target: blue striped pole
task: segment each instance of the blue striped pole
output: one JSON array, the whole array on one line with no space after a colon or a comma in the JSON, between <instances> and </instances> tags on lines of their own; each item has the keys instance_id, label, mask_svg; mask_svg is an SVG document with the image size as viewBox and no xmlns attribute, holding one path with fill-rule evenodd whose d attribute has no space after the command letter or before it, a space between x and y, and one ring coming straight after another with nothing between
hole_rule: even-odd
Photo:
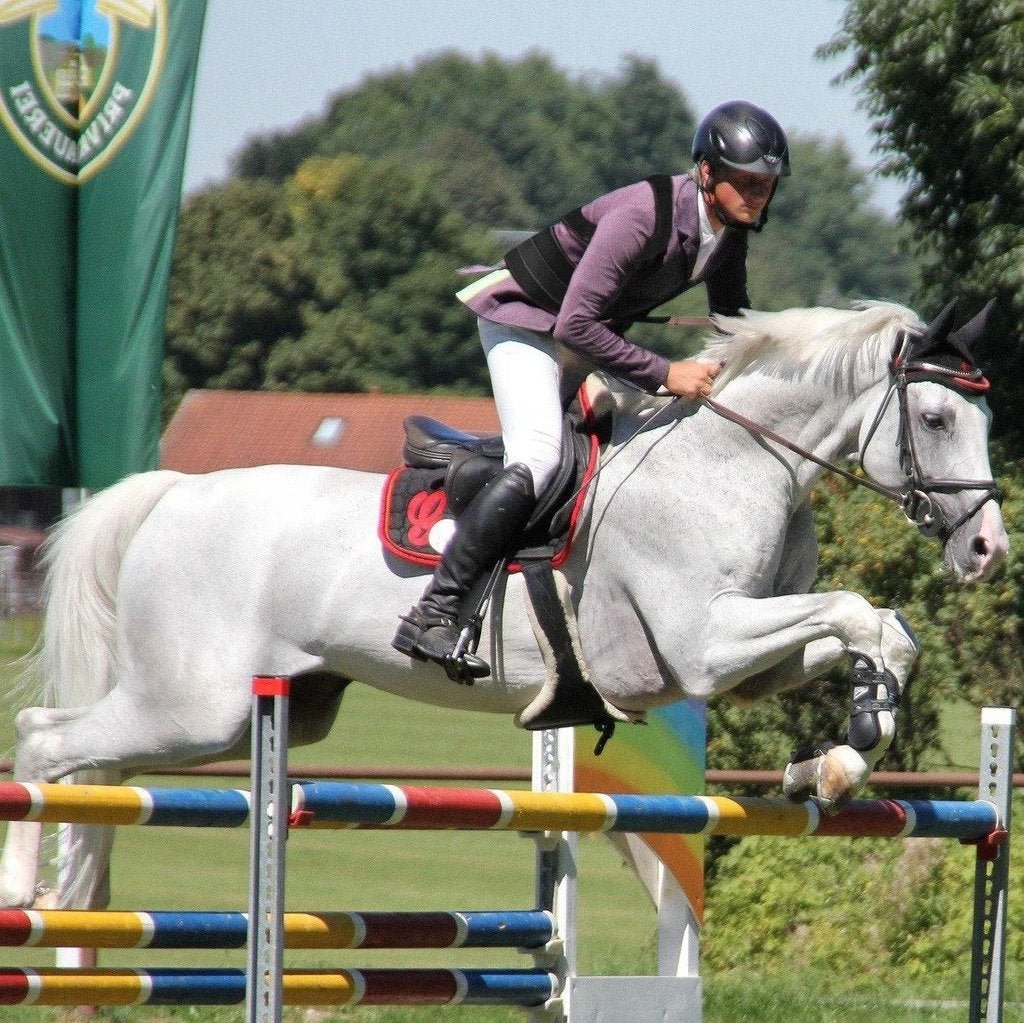
<instances>
[{"instance_id":1,"label":"blue striped pole","mask_svg":"<svg viewBox=\"0 0 1024 1023\"><path fill-rule=\"evenodd\" d=\"M782 799L656 795L624 795L404 787L387 785L319 782L296 785L293 798L309 827L361 827L365 828L548 831L591 831L743 835L889 837L940 837L973 841L982 839L998 826L998 813L989 801L855 800L833 815L822 815L813 803L794 804Z\"/></svg>"},{"instance_id":2,"label":"blue striped pole","mask_svg":"<svg viewBox=\"0 0 1024 1023\"><path fill-rule=\"evenodd\" d=\"M541 1006L557 991L557 978L546 970L414 968L407 969L287 970L280 979L284 1005L507 1005L525 1007ZM0 967L0 1005L232 1005L244 1002L246 994L246 972L239 969L207 969L161 968L124 970L30 969Z\"/></svg>"},{"instance_id":3,"label":"blue striped pole","mask_svg":"<svg viewBox=\"0 0 1024 1023\"><path fill-rule=\"evenodd\" d=\"M284 947L314 949L397 948L543 948L555 935L554 917L543 911L468 911L464 912L376 912L284 913L283 922ZM175 948L243 948L247 942L248 914L237 912L134 911L0 910L0 947Z\"/></svg>"},{"instance_id":4,"label":"blue striped pole","mask_svg":"<svg viewBox=\"0 0 1024 1023\"><path fill-rule=\"evenodd\" d=\"M812 803L794 804L782 799L536 792L515 790L422 788L362 783L311 782L292 786L297 819L312 827L546 831L600 831L730 835L932 837L977 841L998 827L998 813L989 801L855 800L834 815L822 815ZM121 825L236 827L248 822L250 794L237 790L147 789L125 786L90 786L0 783L0 819Z\"/></svg>"}]
</instances>

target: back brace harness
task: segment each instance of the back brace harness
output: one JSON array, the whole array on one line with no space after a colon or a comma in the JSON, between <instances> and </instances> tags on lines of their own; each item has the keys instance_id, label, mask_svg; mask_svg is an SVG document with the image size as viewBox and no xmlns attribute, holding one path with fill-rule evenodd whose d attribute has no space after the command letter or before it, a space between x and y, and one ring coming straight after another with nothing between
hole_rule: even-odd
<instances>
[{"instance_id":1,"label":"back brace harness","mask_svg":"<svg viewBox=\"0 0 1024 1023\"><path fill-rule=\"evenodd\" d=\"M530 237L508 252L505 257L505 264L518 285L535 304L546 311L555 314L559 311L576 267L564 253L558 243L552 226ZM662 255L667 249L671 236L673 216L672 179L667 175L654 175L646 179L653 191L655 204L655 225L654 232L642 251L639 262L641 268ZM563 216L561 222L586 244L590 243L597 226L583 216L580 207Z\"/></svg>"}]
</instances>

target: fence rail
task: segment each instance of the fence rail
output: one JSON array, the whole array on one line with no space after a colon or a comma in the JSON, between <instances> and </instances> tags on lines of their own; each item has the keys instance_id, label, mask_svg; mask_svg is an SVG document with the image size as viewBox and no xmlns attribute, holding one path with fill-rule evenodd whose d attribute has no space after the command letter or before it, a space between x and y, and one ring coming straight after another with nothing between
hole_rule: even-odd
<instances>
[{"instance_id":1,"label":"fence rail","mask_svg":"<svg viewBox=\"0 0 1024 1023\"><path fill-rule=\"evenodd\" d=\"M296 765L289 766L289 775L294 778L330 781L369 780L480 782L486 781L529 782L531 777L530 767L484 766L473 768L456 768L441 766L403 767L392 765ZM958 771L910 772L876 771L871 776L871 785L878 788L977 788L980 783L978 773ZM782 772L766 770L708 770L704 774L709 785L771 787L782 786ZM152 769L145 776L249 778L249 762L239 760L219 762L190 768ZM13 766L11 760L0 760L0 775L11 774ZM1012 774L1013 788L1024 788L1024 772Z\"/></svg>"}]
</instances>

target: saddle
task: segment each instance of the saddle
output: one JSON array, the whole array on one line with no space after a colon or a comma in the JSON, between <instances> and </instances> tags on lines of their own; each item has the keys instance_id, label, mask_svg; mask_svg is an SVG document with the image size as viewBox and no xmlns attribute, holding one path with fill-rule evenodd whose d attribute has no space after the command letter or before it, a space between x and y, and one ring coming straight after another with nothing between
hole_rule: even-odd
<instances>
[{"instance_id":1,"label":"saddle","mask_svg":"<svg viewBox=\"0 0 1024 1023\"><path fill-rule=\"evenodd\" d=\"M503 467L504 447L500 436L475 436L423 416L409 416L405 421L404 464L389 475L384 488L379 534L382 544L391 554L417 565L435 566L447 540L456 527L458 515ZM610 433L610 417L600 423L578 395L564 415L562 458L554 477L539 497L536 508L523 533L515 556L508 566L510 572L522 571L522 561L546 557L557 568L568 558L588 486L596 468L599 450Z\"/></svg>"},{"instance_id":2,"label":"saddle","mask_svg":"<svg viewBox=\"0 0 1024 1023\"><path fill-rule=\"evenodd\" d=\"M612 420L610 404L598 409L585 383L564 413L562 460L553 478L541 495L506 571L523 574L530 599L532 625L548 670L548 679L539 696L518 716L517 724L531 730L594 724L602 734L599 746L608 740L617 720L634 720L636 716L609 706L589 682L575 626L575 617L564 582L556 581L554 571L569 557L590 481L595 473L601 446L611 438ZM386 552L416 565L434 567L457 524L458 514L503 466L504 447L500 436L475 436L420 415L406 418L403 463L388 476L383 489L378 535Z\"/></svg>"}]
</instances>

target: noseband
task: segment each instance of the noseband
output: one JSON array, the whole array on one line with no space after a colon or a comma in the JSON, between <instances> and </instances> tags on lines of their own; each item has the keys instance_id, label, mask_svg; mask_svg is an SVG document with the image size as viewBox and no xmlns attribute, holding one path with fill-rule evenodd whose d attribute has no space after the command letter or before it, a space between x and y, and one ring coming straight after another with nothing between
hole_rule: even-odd
<instances>
[{"instance_id":1,"label":"noseband","mask_svg":"<svg viewBox=\"0 0 1024 1023\"><path fill-rule=\"evenodd\" d=\"M938 537L942 545L990 499L1002 503L1003 495L995 480L969 480L928 476L922 469L917 456L907 396L908 385L918 380L928 379L958 390L982 395L990 386L981 370L965 364L958 370L911 357L911 337L904 334L898 339L890 360L890 384L873 420L858 458L862 471L867 450L894 395L897 399L899 412L899 463L908 480L903 488L890 488L848 471L709 398L702 401L717 414L764 438L775 442L860 486L870 489L899 505L907 518L925 537ZM932 497L936 494L958 493L966 490L982 491L981 495L971 507L950 524Z\"/></svg>"}]
</instances>

